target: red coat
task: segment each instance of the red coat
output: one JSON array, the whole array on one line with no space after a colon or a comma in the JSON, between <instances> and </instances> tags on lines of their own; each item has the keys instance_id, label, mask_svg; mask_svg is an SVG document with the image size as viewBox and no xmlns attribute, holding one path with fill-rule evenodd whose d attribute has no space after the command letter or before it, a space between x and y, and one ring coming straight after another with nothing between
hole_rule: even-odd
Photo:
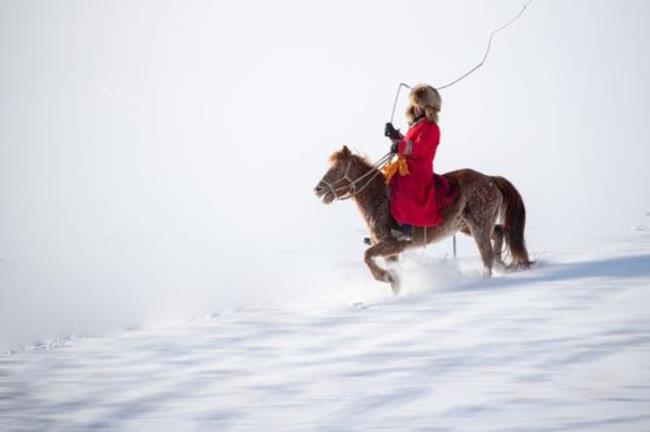
<instances>
[{"instance_id":1,"label":"red coat","mask_svg":"<svg viewBox=\"0 0 650 432\"><path fill-rule=\"evenodd\" d=\"M437 124L426 119L422 119L413 125L399 144L399 155L404 155L407 161L409 174L404 176L399 174L394 175L391 181L391 214L398 223L419 226L434 226L440 224L442 220L440 209L454 200L456 191L451 191L451 186L446 178L433 174L433 162L440 139L440 131Z\"/></svg>"}]
</instances>

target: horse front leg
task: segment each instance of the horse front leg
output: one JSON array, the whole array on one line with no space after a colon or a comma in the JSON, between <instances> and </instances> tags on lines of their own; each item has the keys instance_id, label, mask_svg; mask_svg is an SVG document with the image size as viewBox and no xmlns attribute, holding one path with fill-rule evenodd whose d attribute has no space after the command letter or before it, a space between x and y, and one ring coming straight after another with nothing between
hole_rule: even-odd
<instances>
[{"instance_id":1,"label":"horse front leg","mask_svg":"<svg viewBox=\"0 0 650 432\"><path fill-rule=\"evenodd\" d=\"M389 241L382 241L365 250L364 259L373 276L377 281L390 283L394 294L397 295L401 289L399 279L396 274L392 274L386 270L378 266L375 259L377 256L386 257L395 257L405 249L407 245L403 242Z\"/></svg>"}]
</instances>

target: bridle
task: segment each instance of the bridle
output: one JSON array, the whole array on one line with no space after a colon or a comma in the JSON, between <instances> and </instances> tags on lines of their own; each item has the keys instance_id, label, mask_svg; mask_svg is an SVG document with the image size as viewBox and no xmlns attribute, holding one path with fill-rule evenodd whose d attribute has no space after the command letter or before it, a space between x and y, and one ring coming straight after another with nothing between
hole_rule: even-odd
<instances>
[{"instance_id":1,"label":"bridle","mask_svg":"<svg viewBox=\"0 0 650 432\"><path fill-rule=\"evenodd\" d=\"M328 188L328 193L332 194L336 200L346 200L355 196L364 190L376 177L382 173L381 169L392 159L393 153L389 152L378 160L368 171L357 178L353 179L349 176L349 172L352 165L352 159L349 160L343 175L336 180L331 182L324 178L320 181ZM347 181L348 183L341 186L336 185L343 181ZM339 196L338 192L347 188L346 192ZM365 180L365 182L360 186L357 185Z\"/></svg>"}]
</instances>

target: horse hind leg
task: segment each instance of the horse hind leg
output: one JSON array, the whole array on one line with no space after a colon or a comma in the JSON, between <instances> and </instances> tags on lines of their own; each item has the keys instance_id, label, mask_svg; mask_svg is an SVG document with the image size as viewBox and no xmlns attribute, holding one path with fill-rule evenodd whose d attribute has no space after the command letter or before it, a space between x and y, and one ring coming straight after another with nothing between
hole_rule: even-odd
<instances>
[{"instance_id":1,"label":"horse hind leg","mask_svg":"<svg viewBox=\"0 0 650 432\"><path fill-rule=\"evenodd\" d=\"M484 228L484 227L474 226L470 227L472 235L478 247L485 270L485 276L490 277L492 274L492 270L494 262L494 252L490 237L490 230Z\"/></svg>"},{"instance_id":2,"label":"horse hind leg","mask_svg":"<svg viewBox=\"0 0 650 432\"><path fill-rule=\"evenodd\" d=\"M499 268L504 268L506 267L502 257L503 249L504 233L502 224L496 224L493 228L491 238L493 242L494 262Z\"/></svg>"}]
</instances>

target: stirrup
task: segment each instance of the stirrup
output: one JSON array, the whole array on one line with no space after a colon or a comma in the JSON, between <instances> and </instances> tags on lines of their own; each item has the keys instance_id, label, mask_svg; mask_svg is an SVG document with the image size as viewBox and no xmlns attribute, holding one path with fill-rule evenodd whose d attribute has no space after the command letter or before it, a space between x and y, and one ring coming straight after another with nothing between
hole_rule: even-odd
<instances>
[{"instance_id":1,"label":"stirrup","mask_svg":"<svg viewBox=\"0 0 650 432\"><path fill-rule=\"evenodd\" d=\"M411 235L407 234L400 230L396 229L391 229L391 234L395 239L399 241L410 242L412 239Z\"/></svg>"}]
</instances>

